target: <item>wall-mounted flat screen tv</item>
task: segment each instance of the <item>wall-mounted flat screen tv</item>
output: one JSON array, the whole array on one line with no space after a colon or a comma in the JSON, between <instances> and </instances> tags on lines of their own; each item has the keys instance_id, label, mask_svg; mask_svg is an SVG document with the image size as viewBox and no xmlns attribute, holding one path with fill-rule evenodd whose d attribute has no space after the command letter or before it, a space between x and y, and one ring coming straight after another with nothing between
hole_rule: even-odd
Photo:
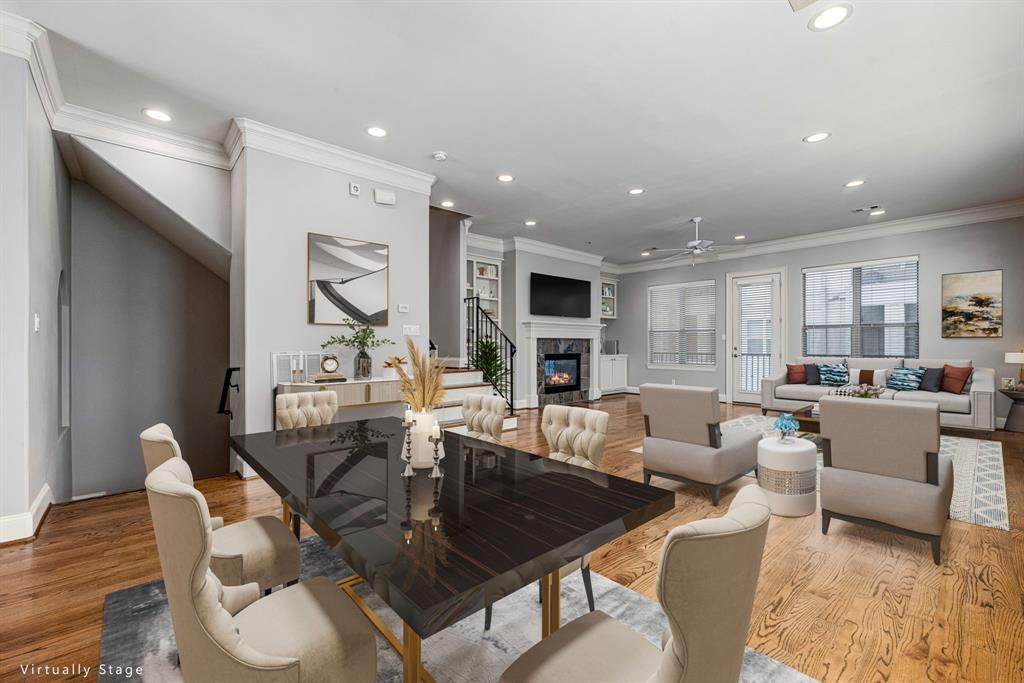
<instances>
[{"instance_id":1,"label":"wall-mounted flat screen tv","mask_svg":"<svg viewBox=\"0 0 1024 683\"><path fill-rule=\"evenodd\" d=\"M591 317L591 282L586 280L573 279L533 272L530 277L530 312L534 315L586 318Z\"/></svg>"}]
</instances>

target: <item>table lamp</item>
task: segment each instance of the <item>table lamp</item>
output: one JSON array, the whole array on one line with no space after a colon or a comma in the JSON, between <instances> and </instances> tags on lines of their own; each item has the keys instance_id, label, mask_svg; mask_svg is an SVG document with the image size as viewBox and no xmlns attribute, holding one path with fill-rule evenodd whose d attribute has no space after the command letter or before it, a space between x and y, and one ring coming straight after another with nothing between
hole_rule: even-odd
<instances>
[{"instance_id":1,"label":"table lamp","mask_svg":"<svg viewBox=\"0 0 1024 683\"><path fill-rule=\"evenodd\" d=\"M1016 364L1020 365L1018 376L1018 384L1024 384L1024 351L1020 351L1016 352L1005 352L1004 362L1007 364Z\"/></svg>"}]
</instances>

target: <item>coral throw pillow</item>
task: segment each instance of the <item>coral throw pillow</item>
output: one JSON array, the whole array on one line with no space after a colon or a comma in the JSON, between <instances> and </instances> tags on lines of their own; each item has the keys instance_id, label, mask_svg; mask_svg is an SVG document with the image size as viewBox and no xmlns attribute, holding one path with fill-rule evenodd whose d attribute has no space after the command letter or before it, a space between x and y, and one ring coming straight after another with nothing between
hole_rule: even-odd
<instances>
[{"instance_id":1,"label":"coral throw pillow","mask_svg":"<svg viewBox=\"0 0 1024 683\"><path fill-rule=\"evenodd\" d=\"M795 365L793 364L787 364L787 384L806 384L806 371L804 365L800 364Z\"/></svg>"},{"instance_id":2,"label":"coral throw pillow","mask_svg":"<svg viewBox=\"0 0 1024 683\"><path fill-rule=\"evenodd\" d=\"M957 367L948 365L944 365L943 370L943 377L941 387L943 391L958 394L962 392L973 371L972 367Z\"/></svg>"}]
</instances>

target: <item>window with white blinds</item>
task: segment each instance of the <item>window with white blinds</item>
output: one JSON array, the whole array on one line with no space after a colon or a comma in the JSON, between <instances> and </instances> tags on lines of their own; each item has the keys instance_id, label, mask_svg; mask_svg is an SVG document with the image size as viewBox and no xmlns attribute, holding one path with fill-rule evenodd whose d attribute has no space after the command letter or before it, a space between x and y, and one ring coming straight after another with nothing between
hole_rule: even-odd
<instances>
[{"instance_id":1,"label":"window with white blinds","mask_svg":"<svg viewBox=\"0 0 1024 683\"><path fill-rule=\"evenodd\" d=\"M919 350L918 286L918 264L916 256L897 259L805 269L803 273L803 354L809 356L898 357L917 357Z\"/></svg>"},{"instance_id":2,"label":"window with white blinds","mask_svg":"<svg viewBox=\"0 0 1024 683\"><path fill-rule=\"evenodd\" d=\"M716 362L716 302L715 281L705 281L648 287L648 325L649 331L648 364L654 366L699 366L714 367Z\"/></svg>"}]
</instances>

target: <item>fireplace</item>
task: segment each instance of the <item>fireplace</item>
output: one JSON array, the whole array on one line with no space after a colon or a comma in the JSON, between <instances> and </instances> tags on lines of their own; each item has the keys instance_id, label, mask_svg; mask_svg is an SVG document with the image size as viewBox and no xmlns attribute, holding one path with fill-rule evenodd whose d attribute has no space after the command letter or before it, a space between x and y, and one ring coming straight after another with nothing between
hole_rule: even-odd
<instances>
[{"instance_id":1,"label":"fireplace","mask_svg":"<svg viewBox=\"0 0 1024 683\"><path fill-rule=\"evenodd\" d=\"M543 355L543 387L544 393L559 393L580 390L580 371L581 353L551 353Z\"/></svg>"}]
</instances>

